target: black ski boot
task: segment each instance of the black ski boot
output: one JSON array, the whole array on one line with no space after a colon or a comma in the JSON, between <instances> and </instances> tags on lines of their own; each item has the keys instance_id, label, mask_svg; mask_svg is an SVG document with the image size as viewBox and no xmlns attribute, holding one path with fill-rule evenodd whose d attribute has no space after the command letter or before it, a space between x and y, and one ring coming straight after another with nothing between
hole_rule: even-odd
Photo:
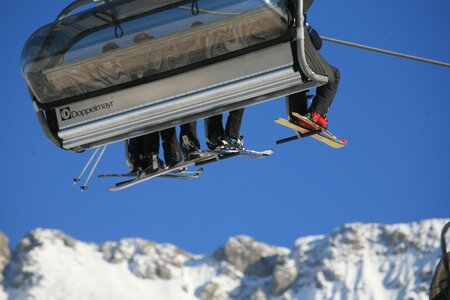
<instances>
[{"instance_id":1,"label":"black ski boot","mask_svg":"<svg viewBox=\"0 0 450 300\"><path fill-rule=\"evenodd\" d=\"M222 136L218 136L214 135L208 138L207 137L206 143L209 150L217 150L223 145L222 140L223 140Z\"/></svg>"},{"instance_id":2,"label":"black ski boot","mask_svg":"<svg viewBox=\"0 0 450 300\"><path fill-rule=\"evenodd\" d=\"M133 156L129 157L127 161L126 161L128 166L130 170L130 173L138 173L140 169L143 169L140 166L140 160L139 155L131 155Z\"/></svg>"},{"instance_id":3,"label":"black ski boot","mask_svg":"<svg viewBox=\"0 0 450 300\"><path fill-rule=\"evenodd\" d=\"M158 153L152 153L144 159L145 163L141 166L146 168L141 171L145 175L155 173L165 168L163 161L159 158Z\"/></svg>"},{"instance_id":4,"label":"black ski boot","mask_svg":"<svg viewBox=\"0 0 450 300\"><path fill-rule=\"evenodd\" d=\"M181 138L181 149L186 162L187 161L193 160L198 158L199 156L200 149L199 148L194 142L189 139L188 135L183 135Z\"/></svg>"}]
</instances>

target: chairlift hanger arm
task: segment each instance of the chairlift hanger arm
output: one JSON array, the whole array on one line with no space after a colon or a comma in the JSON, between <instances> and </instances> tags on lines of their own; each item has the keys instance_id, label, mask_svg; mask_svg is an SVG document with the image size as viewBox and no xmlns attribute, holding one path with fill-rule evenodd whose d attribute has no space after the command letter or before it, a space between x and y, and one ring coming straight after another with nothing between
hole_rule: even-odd
<instances>
[{"instance_id":1,"label":"chairlift hanger arm","mask_svg":"<svg viewBox=\"0 0 450 300\"><path fill-rule=\"evenodd\" d=\"M297 22L296 27L297 25L297 42L298 46L297 50L297 54L300 66L305 75L310 79L311 79L322 85L328 81L327 77L316 73L312 70L308 64L306 57L305 36L305 25L306 23L304 11L304 5L303 0L299 0L298 2L296 14Z\"/></svg>"},{"instance_id":2,"label":"chairlift hanger arm","mask_svg":"<svg viewBox=\"0 0 450 300\"><path fill-rule=\"evenodd\" d=\"M56 20L60 20L64 18L70 14L73 11L83 6L93 2L100 3L100 1L98 0L76 0L63 9L57 17Z\"/></svg>"},{"instance_id":3,"label":"chairlift hanger arm","mask_svg":"<svg viewBox=\"0 0 450 300\"><path fill-rule=\"evenodd\" d=\"M363 45L349 42L332 38L321 36L321 39L328 42L334 43L361 49L380 53L394 56L406 59L408 59L422 62L441 66L450 68L450 64L449 63L433 60L419 57L405 54L386 50L378 48Z\"/></svg>"}]
</instances>

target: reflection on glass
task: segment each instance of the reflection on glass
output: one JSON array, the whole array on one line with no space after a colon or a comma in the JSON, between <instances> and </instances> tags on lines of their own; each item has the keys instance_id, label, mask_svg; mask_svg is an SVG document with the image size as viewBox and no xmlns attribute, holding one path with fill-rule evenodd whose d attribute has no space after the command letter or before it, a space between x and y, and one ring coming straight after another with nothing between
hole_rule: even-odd
<instances>
[{"instance_id":1,"label":"reflection on glass","mask_svg":"<svg viewBox=\"0 0 450 300\"><path fill-rule=\"evenodd\" d=\"M240 0L198 1L199 10L197 14L193 14L190 5L174 5L174 1L153 1L135 0L123 3L112 9L108 5L101 6L48 25L35 32L25 45L22 57L22 69L31 89L41 103L48 103L89 93L126 83L140 78L152 76L156 78L175 70L187 70L189 66L197 67L212 59L222 57L232 53L281 38L287 34L287 18L283 1L255 0L244 1ZM149 37L139 42L133 40L140 34ZM104 47L113 42L116 46L104 52ZM118 31L124 34L117 39Z\"/></svg>"}]
</instances>

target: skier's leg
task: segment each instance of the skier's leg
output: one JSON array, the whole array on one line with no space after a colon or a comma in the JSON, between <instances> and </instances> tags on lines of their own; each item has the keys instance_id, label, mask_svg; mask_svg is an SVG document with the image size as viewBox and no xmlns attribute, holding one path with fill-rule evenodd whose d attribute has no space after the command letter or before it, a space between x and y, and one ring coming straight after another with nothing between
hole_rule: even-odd
<instances>
[{"instance_id":1,"label":"skier's leg","mask_svg":"<svg viewBox=\"0 0 450 300\"><path fill-rule=\"evenodd\" d=\"M180 141L184 140L183 139L183 136L187 136L190 142L191 142L198 148L200 148L200 145L199 140L197 134L197 123L198 122L194 121L180 126Z\"/></svg>"},{"instance_id":2,"label":"skier's leg","mask_svg":"<svg viewBox=\"0 0 450 300\"><path fill-rule=\"evenodd\" d=\"M311 107L311 111L315 111L319 113L325 117L328 111L328 110L332 103L337 91L340 80L340 71L336 68L330 65L333 74L329 78L328 83L322 86L317 88L317 91L312 103Z\"/></svg>"},{"instance_id":3,"label":"skier's leg","mask_svg":"<svg viewBox=\"0 0 450 300\"><path fill-rule=\"evenodd\" d=\"M307 91L303 91L298 93L292 94L288 96L287 97L288 114L290 115L293 112L299 113L301 115L306 115L308 108L308 95L307 97L308 92Z\"/></svg>"},{"instance_id":4,"label":"skier's leg","mask_svg":"<svg viewBox=\"0 0 450 300\"><path fill-rule=\"evenodd\" d=\"M135 172L141 169L141 170L145 169L148 165L144 158L146 149L145 150L146 144L146 139L148 139L147 135L143 135L145 136L140 136L133 138L130 139L128 143L128 153L131 165L131 172ZM158 134L158 140L156 141L159 141L159 136ZM158 146L159 148L159 143Z\"/></svg>"},{"instance_id":5,"label":"skier's leg","mask_svg":"<svg viewBox=\"0 0 450 300\"><path fill-rule=\"evenodd\" d=\"M160 144L160 132L154 132L153 133L147 134L140 137L140 140L142 144L142 153L140 156L140 166L141 170L145 170L154 165L153 161L158 160Z\"/></svg>"},{"instance_id":6,"label":"skier's leg","mask_svg":"<svg viewBox=\"0 0 450 300\"><path fill-rule=\"evenodd\" d=\"M145 154L154 153L159 153L160 143L160 135L159 130L158 132L154 132L149 134L147 134L141 137L142 139L142 143L143 151Z\"/></svg>"},{"instance_id":7,"label":"skier's leg","mask_svg":"<svg viewBox=\"0 0 450 300\"><path fill-rule=\"evenodd\" d=\"M136 156L138 156L143 153L143 147L142 149L143 143L143 136L138 136L140 137L131 138L129 141L128 146L128 150L131 157Z\"/></svg>"},{"instance_id":8,"label":"skier's leg","mask_svg":"<svg viewBox=\"0 0 450 300\"><path fill-rule=\"evenodd\" d=\"M191 153L199 151L200 147L200 144L197 135L197 122L195 121L180 126L180 137L181 149L184 156L186 160L190 160L195 158L195 156L191 155Z\"/></svg>"},{"instance_id":9,"label":"skier's leg","mask_svg":"<svg viewBox=\"0 0 450 300\"><path fill-rule=\"evenodd\" d=\"M178 163L182 160L181 154L178 141L176 136L176 132L175 127L173 127L161 131L161 135L163 143L164 154L165 164L170 167Z\"/></svg>"},{"instance_id":10,"label":"skier's leg","mask_svg":"<svg viewBox=\"0 0 450 300\"><path fill-rule=\"evenodd\" d=\"M228 118L225 131L225 136L228 136L234 138L239 138L240 134L240 130L244 113L244 108L236 110L230 112Z\"/></svg>"},{"instance_id":11,"label":"skier's leg","mask_svg":"<svg viewBox=\"0 0 450 300\"><path fill-rule=\"evenodd\" d=\"M244 113L244 108L233 111L231 111L228 118L225 131L225 136L223 141L223 145L225 148L232 149L242 150L244 145L244 141L240 134L240 130Z\"/></svg>"},{"instance_id":12,"label":"skier's leg","mask_svg":"<svg viewBox=\"0 0 450 300\"><path fill-rule=\"evenodd\" d=\"M208 148L212 150L219 146L224 135L224 131L222 123L222 114L218 114L220 115L213 116L207 119L206 124L206 135L207 141L206 141Z\"/></svg>"}]
</instances>

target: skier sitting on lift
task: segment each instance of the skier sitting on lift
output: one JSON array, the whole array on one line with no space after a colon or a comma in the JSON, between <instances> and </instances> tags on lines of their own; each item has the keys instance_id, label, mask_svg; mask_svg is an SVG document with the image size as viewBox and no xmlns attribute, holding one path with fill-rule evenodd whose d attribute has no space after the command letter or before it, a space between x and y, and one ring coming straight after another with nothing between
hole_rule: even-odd
<instances>
[{"instance_id":1,"label":"skier sitting on lift","mask_svg":"<svg viewBox=\"0 0 450 300\"><path fill-rule=\"evenodd\" d=\"M328 125L327 113L336 94L340 79L340 71L335 67L327 63L325 59L319 55L319 57L323 60L327 75L328 75L328 82L324 85L317 88L316 93L309 108L307 107L308 93L310 91L305 91L294 94L288 96L289 113L296 112L307 117L309 119L321 127L327 129ZM312 42L312 43L316 50L320 50L322 46L322 41L319 34L306 22L308 35ZM306 20L306 13L305 15L305 22Z\"/></svg>"},{"instance_id":2,"label":"skier sitting on lift","mask_svg":"<svg viewBox=\"0 0 450 300\"><path fill-rule=\"evenodd\" d=\"M244 112L244 109L238 109L229 113L225 130L224 130L222 122L222 114L216 115L208 118L207 123L207 139L206 144L210 150L214 150L218 148L234 149L241 150L243 149L243 138L240 134L240 129ZM197 22L192 23L191 28L202 25L204 23L200 21L195 21Z\"/></svg>"},{"instance_id":3,"label":"skier sitting on lift","mask_svg":"<svg viewBox=\"0 0 450 300\"><path fill-rule=\"evenodd\" d=\"M222 124L222 114L217 115L209 118L207 124L207 145L210 150L220 149L237 150L244 150L244 143L243 138L240 134L240 129L244 112L244 108L229 112L229 114L226 125L225 131Z\"/></svg>"},{"instance_id":4,"label":"skier sitting on lift","mask_svg":"<svg viewBox=\"0 0 450 300\"><path fill-rule=\"evenodd\" d=\"M160 136L163 142L165 165L171 167L181 162L182 158L178 141L176 137L176 129L174 127L137 137L129 140L129 150L132 167L132 172L136 172L153 173L165 167L163 161L159 158ZM195 155L190 154L199 150L199 143L196 132L196 122L181 125L180 139L182 144L182 150L186 160L194 159ZM152 37L145 33L141 33L132 38L135 44L141 43L150 40ZM155 70L149 69L143 75L144 77L152 73Z\"/></svg>"}]
</instances>

